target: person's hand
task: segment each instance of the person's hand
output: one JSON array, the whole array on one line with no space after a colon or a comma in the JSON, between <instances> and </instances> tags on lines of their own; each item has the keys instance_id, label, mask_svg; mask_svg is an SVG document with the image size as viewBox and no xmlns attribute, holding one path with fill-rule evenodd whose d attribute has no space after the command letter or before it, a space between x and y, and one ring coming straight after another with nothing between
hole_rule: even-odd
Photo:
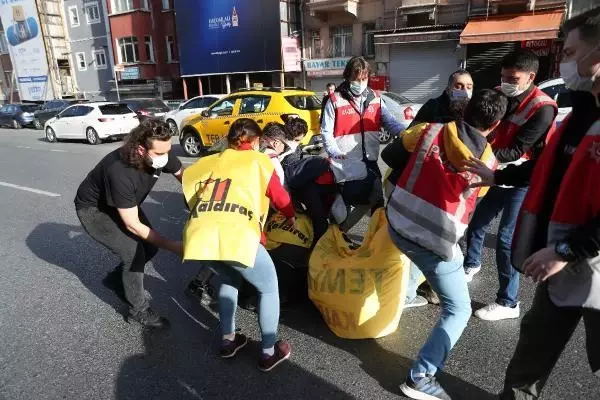
<instances>
[{"instance_id":1,"label":"person's hand","mask_svg":"<svg viewBox=\"0 0 600 400\"><path fill-rule=\"evenodd\" d=\"M289 217L287 218L286 219L286 226L291 226L289 227L295 228L296 226L296 218L294 217Z\"/></svg>"},{"instance_id":2,"label":"person's hand","mask_svg":"<svg viewBox=\"0 0 600 400\"><path fill-rule=\"evenodd\" d=\"M484 162L477 158L471 157L471 159L463 163L463 170L477 175L481 178L481 182L476 182L469 184L468 188L474 188L478 187L491 186L495 184L494 179L494 171L487 166Z\"/></svg>"},{"instance_id":3,"label":"person's hand","mask_svg":"<svg viewBox=\"0 0 600 400\"><path fill-rule=\"evenodd\" d=\"M530 276L535 282L540 282L545 281L550 277L556 274L566 267L568 263L565 261L555 252L554 247L546 247L533 254L524 261L524 272L526 276Z\"/></svg>"},{"instance_id":4,"label":"person's hand","mask_svg":"<svg viewBox=\"0 0 600 400\"><path fill-rule=\"evenodd\" d=\"M184 250L184 246L182 241L174 241L173 243L172 241L169 247L169 250L177 255L181 258L183 258Z\"/></svg>"}]
</instances>

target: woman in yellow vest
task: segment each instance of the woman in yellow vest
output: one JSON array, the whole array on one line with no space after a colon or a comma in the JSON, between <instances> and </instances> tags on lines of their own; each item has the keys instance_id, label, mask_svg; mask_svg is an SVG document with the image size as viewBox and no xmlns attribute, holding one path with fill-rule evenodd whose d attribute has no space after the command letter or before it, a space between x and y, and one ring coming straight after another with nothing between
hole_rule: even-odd
<instances>
[{"instance_id":1,"label":"woman in yellow vest","mask_svg":"<svg viewBox=\"0 0 600 400\"><path fill-rule=\"evenodd\" d=\"M262 130L252 119L240 118L233 123L227 137L228 149L221 153L202 158L185 171L182 182L184 194L191 213L184 229L184 260L211 261L211 266L219 272L222 283L219 293L219 312L223 335L220 353L222 358L233 358L247 343L246 335L235 333L235 314L238 297L238 290L244 279L253 285L260 295L259 310L259 322L262 338L262 352L258 366L261 371L268 372L290 356L291 349L288 343L276 339L279 316L279 299L277 275L272 259L264 248L265 240L263 229L270 203L288 218L288 224L294 225L295 210L288 194L283 187L268 156L258 151Z\"/></svg>"}]
</instances>

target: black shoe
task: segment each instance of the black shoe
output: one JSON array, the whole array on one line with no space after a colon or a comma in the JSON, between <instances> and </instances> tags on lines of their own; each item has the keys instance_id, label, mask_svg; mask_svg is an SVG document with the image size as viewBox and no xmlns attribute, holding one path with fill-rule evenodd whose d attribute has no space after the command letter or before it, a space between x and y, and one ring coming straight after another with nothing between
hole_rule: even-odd
<instances>
[{"instance_id":1,"label":"black shoe","mask_svg":"<svg viewBox=\"0 0 600 400\"><path fill-rule=\"evenodd\" d=\"M121 300L127 304L129 304L126 298L125 292L122 279L122 273L123 269L121 265L119 265L112 271L108 273L106 277L102 280L102 284L107 288L114 292Z\"/></svg>"},{"instance_id":2,"label":"black shoe","mask_svg":"<svg viewBox=\"0 0 600 400\"><path fill-rule=\"evenodd\" d=\"M169 321L165 318L160 316L152 309L149 307L143 310L133 313L130 312L128 319L128 322L132 320L137 322L146 327L153 328L166 328L170 326Z\"/></svg>"},{"instance_id":3,"label":"black shoe","mask_svg":"<svg viewBox=\"0 0 600 400\"><path fill-rule=\"evenodd\" d=\"M200 299L201 303L204 305L209 305L214 304L217 302L214 296L214 289L208 282L196 280L190 282L185 291L186 295Z\"/></svg>"}]
</instances>

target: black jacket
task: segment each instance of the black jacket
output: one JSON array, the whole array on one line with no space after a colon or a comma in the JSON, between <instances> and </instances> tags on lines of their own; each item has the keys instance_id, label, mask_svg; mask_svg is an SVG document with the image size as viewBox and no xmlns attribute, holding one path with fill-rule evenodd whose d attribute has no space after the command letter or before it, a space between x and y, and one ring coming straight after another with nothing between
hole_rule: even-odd
<instances>
[{"instance_id":1,"label":"black jacket","mask_svg":"<svg viewBox=\"0 0 600 400\"><path fill-rule=\"evenodd\" d=\"M450 99L445 90L439 97L430 99L420 108L413 121L409 126L409 128L422 123L447 123L456 119L449 110L450 103Z\"/></svg>"}]
</instances>

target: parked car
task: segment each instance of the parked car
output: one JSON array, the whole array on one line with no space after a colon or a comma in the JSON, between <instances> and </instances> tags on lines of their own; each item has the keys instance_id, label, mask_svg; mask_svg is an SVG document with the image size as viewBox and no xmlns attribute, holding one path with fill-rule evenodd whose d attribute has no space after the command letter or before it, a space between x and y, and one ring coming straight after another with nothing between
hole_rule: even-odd
<instances>
[{"instance_id":1,"label":"parked car","mask_svg":"<svg viewBox=\"0 0 600 400\"><path fill-rule=\"evenodd\" d=\"M181 104L177 108L166 113L164 117L165 120L169 125L172 135L174 136L179 134L179 128L182 120L190 116L200 113L214 103L226 95L207 95L205 96L201 96L195 97Z\"/></svg>"},{"instance_id":2,"label":"parked car","mask_svg":"<svg viewBox=\"0 0 600 400\"><path fill-rule=\"evenodd\" d=\"M56 100L51 100L42 105L39 109L34 112L33 126L37 129L42 130L44 129L44 126L47 121L55 116L67 107L74 104L78 104L88 101L86 100L64 99L54 99Z\"/></svg>"},{"instance_id":3,"label":"parked car","mask_svg":"<svg viewBox=\"0 0 600 400\"><path fill-rule=\"evenodd\" d=\"M256 121L262 129L269 122L284 123L289 117L300 117L307 121L309 130L302 144L308 144L313 136L319 134L321 101L313 92L298 88L291 89L269 88L260 89L241 89L228 95L197 115L193 115L182 120L179 137L184 153L188 156L199 156L222 138L226 136L231 125L238 118L250 118Z\"/></svg>"},{"instance_id":4,"label":"parked car","mask_svg":"<svg viewBox=\"0 0 600 400\"><path fill-rule=\"evenodd\" d=\"M414 119L422 105L414 102L401 95L392 92L380 91L380 94L385 105L390 112L406 130L410 124ZM391 134L383 129L380 132L380 141L383 145L391 140Z\"/></svg>"},{"instance_id":5,"label":"parked car","mask_svg":"<svg viewBox=\"0 0 600 400\"><path fill-rule=\"evenodd\" d=\"M148 117L162 117L171 110L162 100L158 99L153 99L150 98L146 99L129 99L123 100L119 103L125 104L133 111L138 115L140 121Z\"/></svg>"},{"instance_id":6,"label":"parked car","mask_svg":"<svg viewBox=\"0 0 600 400\"><path fill-rule=\"evenodd\" d=\"M32 125L34 118L34 113L40 106L36 104L5 104L0 109L0 126L9 126L15 129L20 129L23 127Z\"/></svg>"},{"instance_id":7,"label":"parked car","mask_svg":"<svg viewBox=\"0 0 600 400\"><path fill-rule=\"evenodd\" d=\"M134 128L139 125L139 120L137 114L130 109L127 105L123 104L107 102L98 102L79 105L73 105L66 108L55 117L50 119L45 125L45 133L46 139L50 142L55 142L61 139L85 139L89 143L95 145L100 143L104 140L111 139L118 139L122 138L126 135Z\"/></svg>"},{"instance_id":8,"label":"parked car","mask_svg":"<svg viewBox=\"0 0 600 400\"><path fill-rule=\"evenodd\" d=\"M569 89L566 89L563 78L555 78L539 83L538 86L541 90L555 100L559 107L556 121L557 127L564 119L572 110L572 104Z\"/></svg>"}]
</instances>

